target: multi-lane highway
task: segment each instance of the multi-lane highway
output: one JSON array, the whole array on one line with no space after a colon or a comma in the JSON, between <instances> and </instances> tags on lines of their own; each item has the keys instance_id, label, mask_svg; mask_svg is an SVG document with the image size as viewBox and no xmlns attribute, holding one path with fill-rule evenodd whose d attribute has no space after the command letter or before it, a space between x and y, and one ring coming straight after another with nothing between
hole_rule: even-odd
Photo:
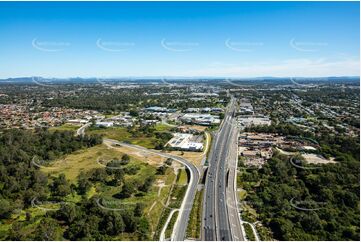
<instances>
[{"instance_id":1,"label":"multi-lane highway","mask_svg":"<svg viewBox=\"0 0 361 242\"><path fill-rule=\"evenodd\" d=\"M244 240L239 217L235 192L235 187L234 183L236 178L235 171L237 159L237 128L236 123L234 120L236 105L236 101L232 98L230 103L226 111L225 116L218 132L215 136L215 141L210 152L209 163L206 180L206 190L204 200L202 239L207 241L218 240L228 241L231 240Z\"/></svg>"},{"instance_id":2,"label":"multi-lane highway","mask_svg":"<svg viewBox=\"0 0 361 242\"><path fill-rule=\"evenodd\" d=\"M226 191L227 205L230 227L231 229L232 239L237 241L244 240L244 232L242 228L241 222L241 218L239 214L237 195L237 174L238 152L238 135L239 133L236 124L232 124L233 129L230 135L230 140L234 141L236 142L230 142L228 148L230 151L228 157L228 179ZM235 120L230 121L234 122Z\"/></svg>"}]
</instances>

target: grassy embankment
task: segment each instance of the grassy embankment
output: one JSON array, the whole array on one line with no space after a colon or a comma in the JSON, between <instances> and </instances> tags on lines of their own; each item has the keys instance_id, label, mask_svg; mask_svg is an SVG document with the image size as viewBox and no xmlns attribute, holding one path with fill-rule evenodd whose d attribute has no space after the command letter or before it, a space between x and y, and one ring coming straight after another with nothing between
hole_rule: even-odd
<instances>
[{"instance_id":1,"label":"grassy embankment","mask_svg":"<svg viewBox=\"0 0 361 242\"><path fill-rule=\"evenodd\" d=\"M161 231L165 225L166 221L170 214L173 209L179 209L182 203L187 187L187 180L188 180L186 172L184 169L179 170L179 171L174 184L172 185L171 192L167 200L166 206L163 208L160 220L153 238L154 240L158 240L160 236ZM165 238L170 238L176 219L178 215L178 212L174 212L176 213L173 213L172 217L168 224L165 234Z\"/></svg>"},{"instance_id":2,"label":"grassy embankment","mask_svg":"<svg viewBox=\"0 0 361 242\"><path fill-rule=\"evenodd\" d=\"M192 239L199 239L200 237L201 226L202 220L203 197L203 190L199 191L197 191L194 201L194 202L190 216L189 221L187 228L187 232L186 234L187 238Z\"/></svg>"},{"instance_id":3,"label":"grassy embankment","mask_svg":"<svg viewBox=\"0 0 361 242\"><path fill-rule=\"evenodd\" d=\"M244 227L247 239L247 240L251 241L255 241L256 240L252 229L250 224L246 223L244 223L243 226Z\"/></svg>"}]
</instances>

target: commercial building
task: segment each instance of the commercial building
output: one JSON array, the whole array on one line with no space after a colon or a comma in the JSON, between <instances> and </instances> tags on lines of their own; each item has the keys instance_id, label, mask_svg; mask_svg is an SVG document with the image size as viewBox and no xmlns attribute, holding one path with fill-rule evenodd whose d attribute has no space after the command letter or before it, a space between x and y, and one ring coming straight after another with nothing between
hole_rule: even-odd
<instances>
[{"instance_id":1,"label":"commercial building","mask_svg":"<svg viewBox=\"0 0 361 242\"><path fill-rule=\"evenodd\" d=\"M253 107L250 101L246 99L241 99L240 101L239 110L238 114L243 115L253 115L254 113Z\"/></svg>"},{"instance_id":2,"label":"commercial building","mask_svg":"<svg viewBox=\"0 0 361 242\"><path fill-rule=\"evenodd\" d=\"M199 108L189 108L185 110L185 112L190 113L198 113L199 112Z\"/></svg>"},{"instance_id":3,"label":"commercial building","mask_svg":"<svg viewBox=\"0 0 361 242\"><path fill-rule=\"evenodd\" d=\"M203 108L189 108L184 111L187 113L200 113L198 112L205 113L213 112L218 113L223 112L223 109L221 108L215 107L211 108L209 107L205 107Z\"/></svg>"},{"instance_id":4,"label":"commercial building","mask_svg":"<svg viewBox=\"0 0 361 242\"><path fill-rule=\"evenodd\" d=\"M190 95L198 97L217 97L220 95L216 93L193 93Z\"/></svg>"},{"instance_id":5,"label":"commercial building","mask_svg":"<svg viewBox=\"0 0 361 242\"><path fill-rule=\"evenodd\" d=\"M174 109L170 109L163 107L153 106L155 107L149 107L144 109L145 111L150 112L175 112L178 110Z\"/></svg>"},{"instance_id":6,"label":"commercial building","mask_svg":"<svg viewBox=\"0 0 361 242\"><path fill-rule=\"evenodd\" d=\"M209 126L210 125L219 124L220 122L219 116L212 115L208 114L202 114L196 113L198 114L189 113L184 115L180 118L182 122Z\"/></svg>"},{"instance_id":7,"label":"commercial building","mask_svg":"<svg viewBox=\"0 0 361 242\"><path fill-rule=\"evenodd\" d=\"M239 116L238 119L239 124L244 127L248 127L254 125L267 125L267 126L271 125L271 121L269 117L265 116L249 115L245 115L243 116Z\"/></svg>"},{"instance_id":8,"label":"commercial building","mask_svg":"<svg viewBox=\"0 0 361 242\"><path fill-rule=\"evenodd\" d=\"M221 108L213 107L215 108L211 108L211 112L214 112L219 113L225 111Z\"/></svg>"},{"instance_id":9,"label":"commercial building","mask_svg":"<svg viewBox=\"0 0 361 242\"><path fill-rule=\"evenodd\" d=\"M88 120L80 119L70 119L66 121L68 122L66 123L80 125L85 124L89 121Z\"/></svg>"},{"instance_id":10,"label":"commercial building","mask_svg":"<svg viewBox=\"0 0 361 242\"><path fill-rule=\"evenodd\" d=\"M192 134L182 133L175 133L173 138L167 143L167 146L178 150L197 151L202 151L203 149L203 143L192 141L194 140L194 136Z\"/></svg>"},{"instance_id":11,"label":"commercial building","mask_svg":"<svg viewBox=\"0 0 361 242\"><path fill-rule=\"evenodd\" d=\"M109 122L99 121L94 124L98 127L113 127L114 125L114 123L113 122Z\"/></svg>"}]
</instances>

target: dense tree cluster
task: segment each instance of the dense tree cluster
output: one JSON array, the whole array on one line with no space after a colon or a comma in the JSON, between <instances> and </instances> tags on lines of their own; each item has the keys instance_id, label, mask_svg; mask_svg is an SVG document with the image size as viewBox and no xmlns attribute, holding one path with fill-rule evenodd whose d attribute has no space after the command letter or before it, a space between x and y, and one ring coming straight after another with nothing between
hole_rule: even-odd
<instances>
[{"instance_id":1,"label":"dense tree cluster","mask_svg":"<svg viewBox=\"0 0 361 242\"><path fill-rule=\"evenodd\" d=\"M40 129L33 131L27 130L12 129L10 130L5 130L0 133L0 159L3 164L11 164L21 162L27 163L30 162L34 155L44 160L52 160L61 155L70 153L81 148L93 146L102 142L101 137L92 135L92 136L84 135L86 136L74 136L74 132L70 131L59 131L51 132L45 129Z\"/></svg>"},{"instance_id":2,"label":"dense tree cluster","mask_svg":"<svg viewBox=\"0 0 361 242\"><path fill-rule=\"evenodd\" d=\"M134 106L140 107L159 106L163 106L172 102L176 94L162 94L149 96L148 93L170 93L170 87L149 86L145 86L137 88L127 89L112 89L99 85L83 85L81 89L78 89L69 95L61 93L57 97L50 99L43 100L43 105L47 107L62 107L86 109L97 110L103 112L128 111L133 109L132 114L136 114L134 110ZM67 87L61 86L62 89Z\"/></svg>"},{"instance_id":3,"label":"dense tree cluster","mask_svg":"<svg viewBox=\"0 0 361 242\"><path fill-rule=\"evenodd\" d=\"M147 238L149 223L143 215L143 206L138 204L117 212L100 208L95 197L90 199L83 196L79 202L74 203L67 202L64 198L71 194L85 195L94 182L100 181L105 182L109 176L123 183L122 192L130 191L129 197L138 188L129 183L124 183L124 174L135 174L139 168L128 164L130 157L125 155L115 162L117 165L124 166L122 170L114 169L95 169L88 173L80 173L76 185L69 183L63 174L56 177L49 177L32 164L32 157L36 156L46 160L70 153L78 149L95 145L100 143L101 139L96 136L75 137L73 132L50 132L46 130L27 131L23 130L7 130L0 134L0 220L4 221L9 219L20 210L29 208L34 202L34 197L38 201L52 201L60 205L60 209L55 211L51 210L45 211L45 217L30 213L26 213L25 221L18 220L14 221L6 235L2 234L0 238L11 240L108 240L117 236L121 236L122 232L133 233L135 237L141 240ZM148 191L154 180L154 177L149 177L138 187L144 191Z\"/></svg>"},{"instance_id":4,"label":"dense tree cluster","mask_svg":"<svg viewBox=\"0 0 361 242\"><path fill-rule=\"evenodd\" d=\"M259 218L273 233L274 238L279 240L359 240L359 202L360 198L359 189L359 162L351 157L347 160L334 164L319 165L316 169L300 169L293 166L289 163L289 158L278 154L265 164L265 166L257 172L256 170L244 172L241 179L245 184L244 188L248 191L247 201L257 210Z\"/></svg>"},{"instance_id":5,"label":"dense tree cluster","mask_svg":"<svg viewBox=\"0 0 361 242\"><path fill-rule=\"evenodd\" d=\"M146 239L149 226L148 221L142 216L142 208L140 204L130 209L121 209L118 211L111 211L100 208L97 202L97 198L85 200L75 209L74 205L63 205L59 211L52 214L52 217L64 222L68 227L64 234L64 238L71 240L110 240L114 236L120 235L123 232L132 233L136 233L139 239Z\"/></svg>"},{"instance_id":6,"label":"dense tree cluster","mask_svg":"<svg viewBox=\"0 0 361 242\"><path fill-rule=\"evenodd\" d=\"M64 154L68 154L76 150L86 147L90 147L100 143L102 138L95 136L76 137L73 132L66 131L64 132L51 132L42 129L34 131L28 131L15 129L13 130L6 130L0 133L0 204L5 206L0 206L3 211L0 214L0 218L5 218L9 216L14 209L29 206L32 198L36 196L45 196L48 191L48 179L46 175L40 171L38 167L32 162L35 157L38 157L37 162L52 160ZM59 178L50 186L52 193L56 196L63 196L70 192L68 188L64 186L64 181Z\"/></svg>"},{"instance_id":7,"label":"dense tree cluster","mask_svg":"<svg viewBox=\"0 0 361 242\"><path fill-rule=\"evenodd\" d=\"M360 169L359 156L360 152L359 137L336 136L327 132L319 132L315 135L292 125L285 125L257 126L246 129L250 131L276 133L290 137L298 137L316 141L321 146L318 152L327 157L335 157L338 162L334 164L317 165L316 169L300 169L291 165L288 157L278 154L266 163L263 169L243 172L241 180L245 182L244 187L249 193L247 199L257 211L260 219L272 231L275 238L279 240L359 240L360 235L359 226L359 204L360 196L359 175ZM305 164L302 160L303 166L313 166Z\"/></svg>"}]
</instances>

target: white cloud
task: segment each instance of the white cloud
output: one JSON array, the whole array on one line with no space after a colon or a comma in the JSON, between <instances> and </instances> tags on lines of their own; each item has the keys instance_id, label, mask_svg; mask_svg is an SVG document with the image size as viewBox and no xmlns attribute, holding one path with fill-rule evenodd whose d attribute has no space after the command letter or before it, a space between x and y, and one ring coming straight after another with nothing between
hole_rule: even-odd
<instances>
[{"instance_id":1,"label":"white cloud","mask_svg":"<svg viewBox=\"0 0 361 242\"><path fill-rule=\"evenodd\" d=\"M276 63L251 63L237 64L213 63L205 68L191 71L186 75L197 76L215 76L238 77L252 77L271 76L284 77L294 76L311 77L334 76L360 76L360 63L359 59L354 59L328 60L324 58L320 58L318 59L292 59Z\"/></svg>"}]
</instances>

